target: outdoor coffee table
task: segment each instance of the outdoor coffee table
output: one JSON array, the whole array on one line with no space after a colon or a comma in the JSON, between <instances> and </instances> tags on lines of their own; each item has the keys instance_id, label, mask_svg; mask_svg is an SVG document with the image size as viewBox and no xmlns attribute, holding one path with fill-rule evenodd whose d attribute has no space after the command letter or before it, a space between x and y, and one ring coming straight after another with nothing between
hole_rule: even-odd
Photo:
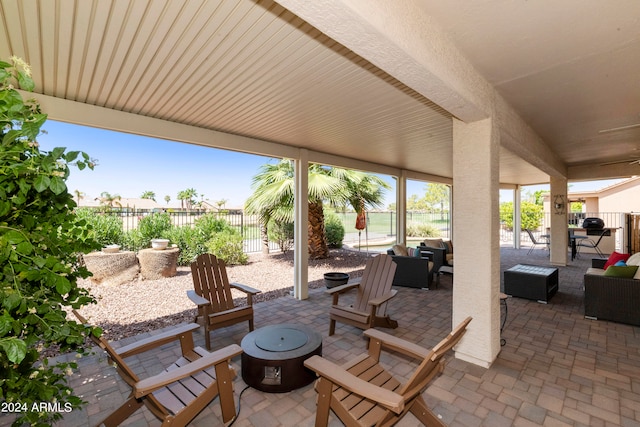
<instances>
[{"instance_id":1,"label":"outdoor coffee table","mask_svg":"<svg viewBox=\"0 0 640 427\"><path fill-rule=\"evenodd\" d=\"M546 304L558 290L558 268L519 264L504 272L504 293L511 296L525 298L538 301Z\"/></svg>"},{"instance_id":2,"label":"outdoor coffee table","mask_svg":"<svg viewBox=\"0 0 640 427\"><path fill-rule=\"evenodd\" d=\"M264 392L286 392L294 390L313 382L316 378L315 373L304 366L304 361L314 355L322 355L322 339L320 334L303 325L295 324L277 324L263 327L247 334L242 340L241 345L243 352L241 358L242 365L241 370L243 379L247 385Z\"/></svg>"}]
</instances>

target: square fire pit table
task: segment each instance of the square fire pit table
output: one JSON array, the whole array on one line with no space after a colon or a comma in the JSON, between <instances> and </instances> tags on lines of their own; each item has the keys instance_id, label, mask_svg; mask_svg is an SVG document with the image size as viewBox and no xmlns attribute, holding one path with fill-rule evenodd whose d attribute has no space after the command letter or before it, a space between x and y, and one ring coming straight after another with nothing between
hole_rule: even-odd
<instances>
[{"instance_id":1,"label":"square fire pit table","mask_svg":"<svg viewBox=\"0 0 640 427\"><path fill-rule=\"evenodd\" d=\"M512 296L535 300L541 303L547 303L558 290L558 268L519 264L504 272L504 293Z\"/></svg>"},{"instance_id":2,"label":"square fire pit table","mask_svg":"<svg viewBox=\"0 0 640 427\"><path fill-rule=\"evenodd\" d=\"M247 385L264 392L288 392L307 385L316 379L316 374L304 366L304 361L314 355L322 356L322 338L320 334L303 325L293 324L278 324L263 327L247 334L241 341L243 352L241 356L241 364L242 377Z\"/></svg>"}]
</instances>

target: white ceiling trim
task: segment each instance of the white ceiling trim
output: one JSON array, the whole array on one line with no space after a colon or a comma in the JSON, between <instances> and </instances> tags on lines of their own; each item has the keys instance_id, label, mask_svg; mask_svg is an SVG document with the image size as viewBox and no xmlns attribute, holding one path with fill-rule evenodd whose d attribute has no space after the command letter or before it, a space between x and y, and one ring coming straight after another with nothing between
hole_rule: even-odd
<instances>
[{"instance_id":1,"label":"white ceiling trim","mask_svg":"<svg viewBox=\"0 0 640 427\"><path fill-rule=\"evenodd\" d=\"M210 130L168 121L86 104L35 93L21 91L23 98L35 98L40 104L44 112L48 114L49 119L115 131L180 142L276 158L299 159L301 148L228 133ZM379 164L306 149L309 162L354 169L397 177L401 176L403 170ZM416 180L450 183L451 179L414 171L406 171L407 175Z\"/></svg>"}]
</instances>

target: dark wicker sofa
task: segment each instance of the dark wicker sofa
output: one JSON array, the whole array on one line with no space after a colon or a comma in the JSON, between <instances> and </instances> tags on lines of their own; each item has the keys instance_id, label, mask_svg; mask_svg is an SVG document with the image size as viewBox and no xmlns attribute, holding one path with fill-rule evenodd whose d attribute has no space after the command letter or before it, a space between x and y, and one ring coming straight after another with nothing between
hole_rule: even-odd
<instances>
[{"instance_id":1,"label":"dark wicker sofa","mask_svg":"<svg viewBox=\"0 0 640 427\"><path fill-rule=\"evenodd\" d=\"M420 242L420 249L433 252L434 272L439 273L440 267L445 266L453 267L453 247L451 241L446 242L439 238L426 238L424 242Z\"/></svg>"},{"instance_id":2,"label":"dark wicker sofa","mask_svg":"<svg viewBox=\"0 0 640 427\"><path fill-rule=\"evenodd\" d=\"M428 289L431 288L433 281L433 260L432 262L433 253L428 251L423 250L419 252L419 256L397 255L393 249L387 249L387 254L391 255L393 260L397 265L396 271L392 282L394 286L399 286ZM419 250L412 248L412 251Z\"/></svg>"},{"instance_id":3,"label":"dark wicker sofa","mask_svg":"<svg viewBox=\"0 0 640 427\"><path fill-rule=\"evenodd\" d=\"M631 278L611 277L603 276L604 270L602 270L607 259L593 259L591 267L584 276L584 289L585 317L640 326L640 280Z\"/></svg>"}]
</instances>

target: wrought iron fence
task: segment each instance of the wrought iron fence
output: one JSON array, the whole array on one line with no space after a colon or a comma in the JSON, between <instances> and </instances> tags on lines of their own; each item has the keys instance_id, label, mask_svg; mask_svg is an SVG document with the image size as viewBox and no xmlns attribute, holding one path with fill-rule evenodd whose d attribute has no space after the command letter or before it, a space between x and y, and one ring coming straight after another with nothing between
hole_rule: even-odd
<instances>
[{"instance_id":1,"label":"wrought iron fence","mask_svg":"<svg viewBox=\"0 0 640 427\"><path fill-rule=\"evenodd\" d=\"M356 243L365 236L370 240L387 240L396 238L396 212L388 211L384 212L367 212L367 228L360 233L355 228L356 212L336 213L345 228L345 234L344 243L351 244ZM259 217L255 215L248 215L240 211L216 213L217 217L226 221L240 232L243 238L245 252L249 253L262 251L262 244ZM437 213L407 212L407 228L422 225L430 226L442 237L451 237L451 219L448 213ZM568 215L569 226L575 226L580 227L585 217L597 217L603 219L607 228L625 228L625 213L590 213L572 213ZM140 219L155 212L151 210L125 208L127 209L115 210L107 213L121 217L124 231L137 228ZM197 210L189 211L169 211L168 213L174 226L193 226L196 220L202 217L206 212ZM532 230L536 237L547 233L552 213L543 213L539 229ZM513 242L513 230L503 225L500 230L500 238L504 243ZM279 250L275 243L270 242L270 250ZM524 233L520 241L527 241L528 237Z\"/></svg>"},{"instance_id":2,"label":"wrought iron fence","mask_svg":"<svg viewBox=\"0 0 640 427\"><path fill-rule=\"evenodd\" d=\"M337 215L345 228L345 235L344 242L348 244L356 242L365 234L369 240L384 239L392 239L396 237L396 212L389 211L385 212L367 212L367 227L360 235L355 228L356 212L337 213ZM240 232L244 241L244 250L248 253L262 251L262 244L259 217L255 215L248 215L240 211L214 213L218 218L223 219ZM412 212L407 212L407 226L428 225L434 228L441 237L450 237L450 219L448 214ZM113 209L104 213L119 217L122 221L124 232L137 228L140 220L144 217L160 211L155 210L139 209L127 207ZM201 210L181 211L166 210L166 213L170 216L172 225L179 227L188 226L193 226L197 220L207 213ZM275 243L270 242L270 250L279 250Z\"/></svg>"},{"instance_id":3,"label":"wrought iron fence","mask_svg":"<svg viewBox=\"0 0 640 427\"><path fill-rule=\"evenodd\" d=\"M262 250L262 242L261 238L259 217L256 215L247 215L240 211L234 212L224 212L214 213L217 217L226 221L242 235L244 244L244 249L245 253L258 252ZM124 232L137 228L140 220L144 217L160 211L154 210L127 208L113 209L104 213L116 216L121 218ZM170 217L172 225L178 227L189 226L193 226L197 220L207 213L201 210L183 211L177 211L167 210L166 212ZM274 250L279 249L275 243L270 242L270 249Z\"/></svg>"}]
</instances>

